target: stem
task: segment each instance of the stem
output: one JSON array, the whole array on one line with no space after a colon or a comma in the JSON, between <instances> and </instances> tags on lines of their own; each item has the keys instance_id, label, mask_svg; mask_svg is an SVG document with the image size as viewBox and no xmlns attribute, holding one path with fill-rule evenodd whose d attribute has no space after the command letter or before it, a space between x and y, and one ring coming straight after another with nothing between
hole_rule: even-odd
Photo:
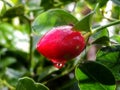
<instances>
[{"instance_id":1,"label":"stem","mask_svg":"<svg viewBox=\"0 0 120 90\"><path fill-rule=\"evenodd\" d=\"M5 80L0 79L0 81L3 85L7 86L10 90L14 90L16 89L12 86Z\"/></svg>"},{"instance_id":2,"label":"stem","mask_svg":"<svg viewBox=\"0 0 120 90\"><path fill-rule=\"evenodd\" d=\"M116 20L118 21L115 21L103 26L101 26L93 30L92 34L98 32L98 31L108 27L113 25L120 24L120 20Z\"/></svg>"},{"instance_id":3,"label":"stem","mask_svg":"<svg viewBox=\"0 0 120 90\"><path fill-rule=\"evenodd\" d=\"M75 63L71 66L72 65L67 66L65 70L59 75L57 75L57 76L41 83L46 84L49 82L57 79L61 77L66 75L74 70L77 64L78 63L73 62Z\"/></svg>"},{"instance_id":4,"label":"stem","mask_svg":"<svg viewBox=\"0 0 120 90\"><path fill-rule=\"evenodd\" d=\"M33 19L34 21L34 16L32 11L30 14L30 20L29 24L30 30L29 36L30 42L29 41L30 45L29 51L30 55L30 69L31 75L34 75L33 71L34 65L33 52L33 39L32 30L32 26L31 28L32 24L31 26Z\"/></svg>"},{"instance_id":5,"label":"stem","mask_svg":"<svg viewBox=\"0 0 120 90\"><path fill-rule=\"evenodd\" d=\"M29 27L29 45L30 43L29 50L29 55L30 67L30 71L32 76L33 74L33 61L34 63L33 58L33 50L32 52L33 46L33 40L32 29L31 25L33 18L30 17L30 18L26 16L22 16L27 20Z\"/></svg>"},{"instance_id":6,"label":"stem","mask_svg":"<svg viewBox=\"0 0 120 90\"><path fill-rule=\"evenodd\" d=\"M85 39L87 41L89 37L92 33L93 32L89 32L83 35L83 36Z\"/></svg>"},{"instance_id":7,"label":"stem","mask_svg":"<svg viewBox=\"0 0 120 90\"><path fill-rule=\"evenodd\" d=\"M33 63L32 65L33 61L33 53L32 49L33 45L33 38L32 33L31 22L29 22L29 28L30 32L29 33L29 41L30 45L29 50L29 54L30 66L30 71L32 74L33 71L33 67L32 69Z\"/></svg>"}]
</instances>

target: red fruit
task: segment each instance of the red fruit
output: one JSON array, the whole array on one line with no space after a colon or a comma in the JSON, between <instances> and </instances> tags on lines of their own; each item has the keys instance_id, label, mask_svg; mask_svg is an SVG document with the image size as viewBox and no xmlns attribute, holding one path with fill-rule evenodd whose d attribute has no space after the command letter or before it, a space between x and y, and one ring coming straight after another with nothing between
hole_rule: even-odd
<instances>
[{"instance_id":1,"label":"red fruit","mask_svg":"<svg viewBox=\"0 0 120 90\"><path fill-rule=\"evenodd\" d=\"M79 55L83 50L85 46L85 42L83 37L80 32L72 30L72 26L62 26L54 28L45 34L40 40L37 44L37 48L38 52L39 52L49 59L53 62L55 67L59 68L63 67L66 62L67 61L72 59Z\"/></svg>"}]
</instances>

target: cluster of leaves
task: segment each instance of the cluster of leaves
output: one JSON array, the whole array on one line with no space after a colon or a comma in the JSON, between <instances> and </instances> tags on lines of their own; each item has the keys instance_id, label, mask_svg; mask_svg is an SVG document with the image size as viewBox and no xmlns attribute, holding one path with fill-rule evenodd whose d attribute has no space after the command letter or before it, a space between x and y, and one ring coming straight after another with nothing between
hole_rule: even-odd
<instances>
[{"instance_id":1,"label":"cluster of leaves","mask_svg":"<svg viewBox=\"0 0 120 90\"><path fill-rule=\"evenodd\" d=\"M119 26L120 20L119 21L120 13L119 15L120 4L120 0L110 0L112 1L106 0L107 1L101 0L86 0L82 1L76 0L47 0L49 1L43 0L31 0L27 1L21 0L0 0L0 59L0 89L4 90L5 89L12 90L16 89L17 90L72 90L90 90L88 89L95 90L112 90L119 89L120 71L120 38L119 34L120 34ZM82 54L73 60L69 61L63 68L59 70L54 67L46 58L36 52L36 44L42 35L49 30L54 27L64 25L70 25L72 24L75 29L79 31L85 36L86 40L86 47ZM88 58L89 52L91 53L95 50L90 50L94 45L96 50L94 56L96 57L92 59ZM107 11L106 10L109 2L113 2L111 10ZM112 31L115 34L110 35L111 28L106 28L112 25ZM107 20L106 25L101 25L103 20ZM108 17L104 16L108 13L112 14ZM72 11L68 9L73 5Z\"/></svg>"}]
</instances>

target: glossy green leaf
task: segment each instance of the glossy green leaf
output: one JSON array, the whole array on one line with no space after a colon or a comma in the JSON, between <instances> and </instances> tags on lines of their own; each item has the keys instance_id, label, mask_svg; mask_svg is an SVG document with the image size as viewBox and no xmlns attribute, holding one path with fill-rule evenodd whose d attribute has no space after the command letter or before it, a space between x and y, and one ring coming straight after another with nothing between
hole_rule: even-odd
<instances>
[{"instance_id":1,"label":"glossy green leaf","mask_svg":"<svg viewBox=\"0 0 120 90\"><path fill-rule=\"evenodd\" d=\"M63 10L59 9L52 9L50 10L49 10L39 15L34 21L32 25L32 27L34 31L35 32L40 35L43 34L54 27L64 25L69 25L73 24L74 25L77 21L77 19L73 16L67 12Z\"/></svg>"},{"instance_id":2,"label":"glossy green leaf","mask_svg":"<svg viewBox=\"0 0 120 90\"><path fill-rule=\"evenodd\" d=\"M78 87L79 85L80 90L115 90L115 79L113 75L110 70L101 64L91 61L87 61L85 62L80 64L75 70L75 74L76 78L78 81Z\"/></svg>"},{"instance_id":3,"label":"glossy green leaf","mask_svg":"<svg viewBox=\"0 0 120 90\"><path fill-rule=\"evenodd\" d=\"M87 31L85 32L91 31L91 24L90 26L91 22L91 19L94 13L94 11L93 11L87 15L80 20L80 21L75 24L73 28L80 31Z\"/></svg>"},{"instance_id":4,"label":"glossy green leaf","mask_svg":"<svg viewBox=\"0 0 120 90\"><path fill-rule=\"evenodd\" d=\"M103 29L105 30L101 30L92 35L93 39L93 42L91 43L96 44L102 44L107 45L109 42L109 33L107 29Z\"/></svg>"},{"instance_id":5,"label":"glossy green leaf","mask_svg":"<svg viewBox=\"0 0 120 90\"><path fill-rule=\"evenodd\" d=\"M34 82L31 78L26 77L22 77L24 78L19 79L18 83L16 87L16 90L49 90L46 86L40 83L38 83Z\"/></svg>"},{"instance_id":6,"label":"glossy green leaf","mask_svg":"<svg viewBox=\"0 0 120 90\"><path fill-rule=\"evenodd\" d=\"M97 52L97 56L96 57L97 61L103 64L109 68L112 72L114 75L116 79L116 80L120 80L120 71L119 73L120 69L120 62L119 64L120 60L120 45L116 46L110 46L112 47L108 46L110 47L105 47L101 49Z\"/></svg>"},{"instance_id":7,"label":"glossy green leaf","mask_svg":"<svg viewBox=\"0 0 120 90\"><path fill-rule=\"evenodd\" d=\"M112 41L116 43L120 44L120 35L114 35L110 38L111 40Z\"/></svg>"},{"instance_id":8,"label":"glossy green leaf","mask_svg":"<svg viewBox=\"0 0 120 90\"><path fill-rule=\"evenodd\" d=\"M106 36L107 36L108 38L109 34L107 29L103 29L105 30L101 30L92 35L92 36L95 40L101 37Z\"/></svg>"},{"instance_id":9,"label":"glossy green leaf","mask_svg":"<svg viewBox=\"0 0 120 90\"><path fill-rule=\"evenodd\" d=\"M18 6L13 7L6 11L3 15L3 17L12 18L17 16L21 16L24 15L24 10L25 12L24 7L23 5L20 5Z\"/></svg>"},{"instance_id":10,"label":"glossy green leaf","mask_svg":"<svg viewBox=\"0 0 120 90\"><path fill-rule=\"evenodd\" d=\"M100 44L105 45L109 45L109 38L105 36L104 36L100 38L98 38L95 42L94 40L93 44Z\"/></svg>"},{"instance_id":11,"label":"glossy green leaf","mask_svg":"<svg viewBox=\"0 0 120 90\"><path fill-rule=\"evenodd\" d=\"M111 1L120 6L120 0L111 0Z\"/></svg>"}]
</instances>

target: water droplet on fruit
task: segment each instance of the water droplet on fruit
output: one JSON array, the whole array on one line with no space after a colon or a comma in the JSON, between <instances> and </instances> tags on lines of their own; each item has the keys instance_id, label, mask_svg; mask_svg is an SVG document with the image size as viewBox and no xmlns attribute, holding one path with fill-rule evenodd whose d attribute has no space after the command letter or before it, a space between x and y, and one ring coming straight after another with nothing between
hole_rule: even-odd
<instances>
[{"instance_id":1,"label":"water droplet on fruit","mask_svg":"<svg viewBox=\"0 0 120 90\"><path fill-rule=\"evenodd\" d=\"M67 60L57 59L50 59L50 60L56 68L60 69L61 68L65 65L66 61Z\"/></svg>"},{"instance_id":2,"label":"water droplet on fruit","mask_svg":"<svg viewBox=\"0 0 120 90\"><path fill-rule=\"evenodd\" d=\"M65 63L53 63L55 67L60 69L61 68L63 67Z\"/></svg>"}]
</instances>

